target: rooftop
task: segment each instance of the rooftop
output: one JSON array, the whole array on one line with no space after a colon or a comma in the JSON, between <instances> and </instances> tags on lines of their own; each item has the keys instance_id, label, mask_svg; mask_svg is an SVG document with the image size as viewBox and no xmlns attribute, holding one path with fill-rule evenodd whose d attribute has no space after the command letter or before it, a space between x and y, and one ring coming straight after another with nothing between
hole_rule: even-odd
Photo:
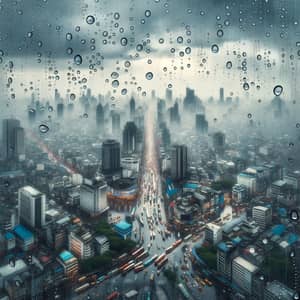
<instances>
[{"instance_id":1,"label":"rooftop","mask_svg":"<svg viewBox=\"0 0 300 300\"><path fill-rule=\"evenodd\" d=\"M271 281L273 282L269 282L266 287L266 290L270 291L273 295L275 295L279 298L283 300L288 299L294 299L293 296L294 296L296 292L289 288L285 285L282 283L278 281Z\"/></svg>"},{"instance_id":2,"label":"rooftop","mask_svg":"<svg viewBox=\"0 0 300 300\"><path fill-rule=\"evenodd\" d=\"M27 266L23 260L19 259L15 261L15 265L13 266L9 264L5 265L1 267L0 268L0 275L3 277L9 276L21 271L26 270Z\"/></svg>"},{"instance_id":3,"label":"rooftop","mask_svg":"<svg viewBox=\"0 0 300 300\"><path fill-rule=\"evenodd\" d=\"M70 259L74 258L73 254L70 252L66 250L62 252L59 254L60 259L64 262Z\"/></svg>"},{"instance_id":4,"label":"rooftop","mask_svg":"<svg viewBox=\"0 0 300 300\"><path fill-rule=\"evenodd\" d=\"M128 230L133 226L125 221L120 221L119 223L115 224L115 228L116 227L121 230L125 230L124 231Z\"/></svg>"},{"instance_id":5,"label":"rooftop","mask_svg":"<svg viewBox=\"0 0 300 300\"><path fill-rule=\"evenodd\" d=\"M38 190L33 187L29 186L25 186L21 189L32 195L33 196L37 196L41 194Z\"/></svg>"},{"instance_id":6,"label":"rooftop","mask_svg":"<svg viewBox=\"0 0 300 300\"><path fill-rule=\"evenodd\" d=\"M253 273L259 269L254 265L240 256L237 257L232 261L240 265L244 268L248 270L249 272Z\"/></svg>"},{"instance_id":7,"label":"rooftop","mask_svg":"<svg viewBox=\"0 0 300 300\"><path fill-rule=\"evenodd\" d=\"M20 225L15 226L14 231L17 236L24 240L28 240L33 238L33 233L23 226L24 225L18 224Z\"/></svg>"}]
</instances>

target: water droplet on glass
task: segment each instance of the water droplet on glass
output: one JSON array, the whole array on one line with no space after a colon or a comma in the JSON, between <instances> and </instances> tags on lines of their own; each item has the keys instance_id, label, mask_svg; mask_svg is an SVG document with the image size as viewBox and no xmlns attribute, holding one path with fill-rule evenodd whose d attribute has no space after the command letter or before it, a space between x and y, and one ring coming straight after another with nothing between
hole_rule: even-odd
<instances>
[{"instance_id":1,"label":"water droplet on glass","mask_svg":"<svg viewBox=\"0 0 300 300\"><path fill-rule=\"evenodd\" d=\"M181 43L179 44L183 43L183 37L182 36L178 36L177 39L177 43Z\"/></svg>"},{"instance_id":2,"label":"water droplet on glass","mask_svg":"<svg viewBox=\"0 0 300 300\"><path fill-rule=\"evenodd\" d=\"M28 32L27 35L28 38L31 38L33 36L33 32Z\"/></svg>"},{"instance_id":3,"label":"water droplet on glass","mask_svg":"<svg viewBox=\"0 0 300 300\"><path fill-rule=\"evenodd\" d=\"M68 47L66 51L68 55L71 55L73 53L73 49L69 47L69 49Z\"/></svg>"},{"instance_id":4,"label":"water droplet on glass","mask_svg":"<svg viewBox=\"0 0 300 300\"><path fill-rule=\"evenodd\" d=\"M68 41L72 40L72 34L71 33L67 33L66 36L66 40Z\"/></svg>"},{"instance_id":5,"label":"water droplet on glass","mask_svg":"<svg viewBox=\"0 0 300 300\"><path fill-rule=\"evenodd\" d=\"M121 15L117 12L115 13L114 14L114 18L115 20L119 20L120 16Z\"/></svg>"},{"instance_id":6,"label":"water droplet on glass","mask_svg":"<svg viewBox=\"0 0 300 300\"><path fill-rule=\"evenodd\" d=\"M292 258L295 257L295 252L292 250L290 253L290 257Z\"/></svg>"},{"instance_id":7,"label":"water droplet on glass","mask_svg":"<svg viewBox=\"0 0 300 300\"><path fill-rule=\"evenodd\" d=\"M71 93L70 96L70 98L72 101L75 100L76 96L74 93Z\"/></svg>"},{"instance_id":8,"label":"water droplet on glass","mask_svg":"<svg viewBox=\"0 0 300 300\"><path fill-rule=\"evenodd\" d=\"M112 72L111 74L111 78L116 79L120 76L119 75L117 72Z\"/></svg>"},{"instance_id":9,"label":"water droplet on glass","mask_svg":"<svg viewBox=\"0 0 300 300\"><path fill-rule=\"evenodd\" d=\"M91 15L90 15L86 17L86 20L87 24L92 25L95 21L95 17Z\"/></svg>"},{"instance_id":10,"label":"water droplet on glass","mask_svg":"<svg viewBox=\"0 0 300 300\"><path fill-rule=\"evenodd\" d=\"M4 51L0 49L0 56L4 56Z\"/></svg>"},{"instance_id":11,"label":"water droplet on glass","mask_svg":"<svg viewBox=\"0 0 300 300\"><path fill-rule=\"evenodd\" d=\"M246 81L243 85L243 89L246 91L249 90L250 86L249 85Z\"/></svg>"},{"instance_id":12,"label":"water droplet on glass","mask_svg":"<svg viewBox=\"0 0 300 300\"><path fill-rule=\"evenodd\" d=\"M273 92L275 96L280 96L283 91L283 87L281 85L277 85L273 88Z\"/></svg>"},{"instance_id":13,"label":"water droplet on glass","mask_svg":"<svg viewBox=\"0 0 300 300\"><path fill-rule=\"evenodd\" d=\"M128 68L132 65L131 64L130 61L125 61L124 64L125 67Z\"/></svg>"},{"instance_id":14,"label":"water droplet on glass","mask_svg":"<svg viewBox=\"0 0 300 300\"><path fill-rule=\"evenodd\" d=\"M227 61L226 66L227 69L231 69L232 67L232 62L231 61Z\"/></svg>"},{"instance_id":15,"label":"water droplet on glass","mask_svg":"<svg viewBox=\"0 0 300 300\"><path fill-rule=\"evenodd\" d=\"M43 124L42 124L40 125L39 126L39 131L44 134L48 132L49 131L49 127L47 125Z\"/></svg>"},{"instance_id":16,"label":"water droplet on glass","mask_svg":"<svg viewBox=\"0 0 300 300\"><path fill-rule=\"evenodd\" d=\"M88 114L86 113L84 113L83 116L83 118L88 118Z\"/></svg>"},{"instance_id":17,"label":"water droplet on glass","mask_svg":"<svg viewBox=\"0 0 300 300\"><path fill-rule=\"evenodd\" d=\"M119 85L119 81L117 80L113 80L112 83L112 87L117 88Z\"/></svg>"},{"instance_id":18,"label":"water droplet on glass","mask_svg":"<svg viewBox=\"0 0 300 300\"><path fill-rule=\"evenodd\" d=\"M147 72L145 76L147 80L152 80L153 78L153 73L151 72Z\"/></svg>"},{"instance_id":19,"label":"water droplet on glass","mask_svg":"<svg viewBox=\"0 0 300 300\"><path fill-rule=\"evenodd\" d=\"M219 48L217 44L213 44L211 47L211 51L214 53L218 53L219 52Z\"/></svg>"},{"instance_id":20,"label":"water droplet on glass","mask_svg":"<svg viewBox=\"0 0 300 300\"><path fill-rule=\"evenodd\" d=\"M74 56L74 61L76 65L78 65L82 64L82 59L81 55L78 54Z\"/></svg>"},{"instance_id":21,"label":"water droplet on glass","mask_svg":"<svg viewBox=\"0 0 300 300\"><path fill-rule=\"evenodd\" d=\"M222 29L219 29L217 32L217 36L219 37L223 37L224 33Z\"/></svg>"},{"instance_id":22,"label":"water droplet on glass","mask_svg":"<svg viewBox=\"0 0 300 300\"><path fill-rule=\"evenodd\" d=\"M143 50L143 45L142 44L138 44L136 47L136 50L139 52Z\"/></svg>"},{"instance_id":23,"label":"water droplet on glass","mask_svg":"<svg viewBox=\"0 0 300 300\"><path fill-rule=\"evenodd\" d=\"M299 219L299 214L297 210L291 210L290 215L290 219L293 221L298 221Z\"/></svg>"},{"instance_id":24,"label":"water droplet on glass","mask_svg":"<svg viewBox=\"0 0 300 300\"><path fill-rule=\"evenodd\" d=\"M52 106L50 105L48 108L49 113L50 112L54 112L52 111L54 110Z\"/></svg>"},{"instance_id":25,"label":"water droplet on glass","mask_svg":"<svg viewBox=\"0 0 300 300\"><path fill-rule=\"evenodd\" d=\"M122 46L126 46L128 42L127 38L126 37L122 37L120 41L120 43Z\"/></svg>"},{"instance_id":26,"label":"water droplet on glass","mask_svg":"<svg viewBox=\"0 0 300 300\"><path fill-rule=\"evenodd\" d=\"M148 17L152 16L151 15L151 11L150 10L146 10L145 12L145 16Z\"/></svg>"},{"instance_id":27,"label":"water droplet on glass","mask_svg":"<svg viewBox=\"0 0 300 300\"><path fill-rule=\"evenodd\" d=\"M250 119L252 118L252 114L250 112L248 115L249 120Z\"/></svg>"},{"instance_id":28,"label":"water droplet on glass","mask_svg":"<svg viewBox=\"0 0 300 300\"><path fill-rule=\"evenodd\" d=\"M121 94L124 95L128 94L127 93L127 89L125 88L121 90Z\"/></svg>"},{"instance_id":29,"label":"water droplet on glass","mask_svg":"<svg viewBox=\"0 0 300 300\"><path fill-rule=\"evenodd\" d=\"M191 48L190 47L186 47L185 49L185 53L188 54L192 53L191 52Z\"/></svg>"}]
</instances>

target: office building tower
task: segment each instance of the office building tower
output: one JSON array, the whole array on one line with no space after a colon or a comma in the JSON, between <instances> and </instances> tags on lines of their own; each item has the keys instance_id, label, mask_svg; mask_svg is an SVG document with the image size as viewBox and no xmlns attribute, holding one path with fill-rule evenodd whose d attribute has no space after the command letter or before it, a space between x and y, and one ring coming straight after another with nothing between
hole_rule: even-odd
<instances>
[{"instance_id":1,"label":"office building tower","mask_svg":"<svg viewBox=\"0 0 300 300\"><path fill-rule=\"evenodd\" d=\"M131 97L129 105L130 105L130 119L133 120L134 120L135 114L135 109L136 111L135 104L135 99L132 97Z\"/></svg>"},{"instance_id":2,"label":"office building tower","mask_svg":"<svg viewBox=\"0 0 300 300\"><path fill-rule=\"evenodd\" d=\"M85 179L83 183L80 187L80 208L86 212L87 213L94 216L95 215L101 214L103 212L108 209L106 194L107 190L107 185L104 181L96 179L92 180L87 180Z\"/></svg>"},{"instance_id":3,"label":"office building tower","mask_svg":"<svg viewBox=\"0 0 300 300\"><path fill-rule=\"evenodd\" d=\"M102 172L105 174L113 173L120 170L120 143L115 140L107 140L103 142L102 147Z\"/></svg>"},{"instance_id":4,"label":"office building tower","mask_svg":"<svg viewBox=\"0 0 300 300\"><path fill-rule=\"evenodd\" d=\"M196 111L197 101L194 91L195 90L189 89L191 88L186 88L186 95L184 99L183 104L184 110L191 112L195 112Z\"/></svg>"},{"instance_id":5,"label":"office building tower","mask_svg":"<svg viewBox=\"0 0 300 300\"><path fill-rule=\"evenodd\" d=\"M102 255L108 251L109 251L110 247L109 241L106 236L101 235L100 236L96 236L95 238L96 250L98 254Z\"/></svg>"},{"instance_id":6,"label":"office building tower","mask_svg":"<svg viewBox=\"0 0 300 300\"><path fill-rule=\"evenodd\" d=\"M220 96L219 95L220 99L219 97L220 104L221 102L223 105L224 101L224 88L220 88L219 92Z\"/></svg>"},{"instance_id":7,"label":"office building tower","mask_svg":"<svg viewBox=\"0 0 300 300\"><path fill-rule=\"evenodd\" d=\"M96 108L96 122L97 126L99 129L103 129L104 123L104 112L103 107L101 103L99 103Z\"/></svg>"},{"instance_id":8,"label":"office building tower","mask_svg":"<svg viewBox=\"0 0 300 300\"><path fill-rule=\"evenodd\" d=\"M232 197L233 201L238 202L242 202L247 199L247 187L245 185L241 184L235 184L232 188Z\"/></svg>"},{"instance_id":9,"label":"office building tower","mask_svg":"<svg viewBox=\"0 0 300 300\"><path fill-rule=\"evenodd\" d=\"M271 207L258 206L254 206L252 210L252 217L257 224L260 228L261 230L265 230L271 223L272 221L272 211Z\"/></svg>"},{"instance_id":10,"label":"office building tower","mask_svg":"<svg viewBox=\"0 0 300 300\"><path fill-rule=\"evenodd\" d=\"M33 106L29 106L28 109L28 119L30 123L34 123L36 119L36 111L34 107Z\"/></svg>"},{"instance_id":11,"label":"office building tower","mask_svg":"<svg viewBox=\"0 0 300 300\"><path fill-rule=\"evenodd\" d=\"M16 119L4 119L2 125L2 140L3 146L2 144L3 156L4 160L14 160L12 159L22 160L25 158L24 131L24 130L20 125L20 121Z\"/></svg>"},{"instance_id":12,"label":"office building tower","mask_svg":"<svg viewBox=\"0 0 300 300\"><path fill-rule=\"evenodd\" d=\"M166 99L168 102L172 102L172 89L167 88L166 91Z\"/></svg>"},{"instance_id":13,"label":"office building tower","mask_svg":"<svg viewBox=\"0 0 300 300\"><path fill-rule=\"evenodd\" d=\"M120 114L118 112L114 111L113 111L111 115L112 119L112 132L114 136L118 136L120 133Z\"/></svg>"},{"instance_id":14,"label":"office building tower","mask_svg":"<svg viewBox=\"0 0 300 300\"><path fill-rule=\"evenodd\" d=\"M160 99L157 102L157 120L159 125L162 121L163 122L166 106L166 104L164 100Z\"/></svg>"},{"instance_id":15,"label":"office building tower","mask_svg":"<svg viewBox=\"0 0 300 300\"><path fill-rule=\"evenodd\" d=\"M68 112L72 112L74 109L74 103L70 102L70 104L69 102L67 106Z\"/></svg>"},{"instance_id":16,"label":"office building tower","mask_svg":"<svg viewBox=\"0 0 300 300\"><path fill-rule=\"evenodd\" d=\"M253 294L252 293L252 284L254 275L258 272L259 268L254 265L239 255L238 257L234 258L232 262L232 279L233 283L238 285L241 289L249 295Z\"/></svg>"},{"instance_id":17,"label":"office building tower","mask_svg":"<svg viewBox=\"0 0 300 300\"><path fill-rule=\"evenodd\" d=\"M217 132L213 134L213 146L217 154L224 154L225 148L225 134L221 132Z\"/></svg>"},{"instance_id":18,"label":"office building tower","mask_svg":"<svg viewBox=\"0 0 300 300\"><path fill-rule=\"evenodd\" d=\"M293 299L291 300L296 300L300 298L298 293L294 290L288 287L284 284L278 281L275 280L271 282L268 282L265 288L264 293L264 300L288 300Z\"/></svg>"},{"instance_id":19,"label":"office building tower","mask_svg":"<svg viewBox=\"0 0 300 300\"><path fill-rule=\"evenodd\" d=\"M93 237L91 233L89 231L79 227L69 233L69 250L78 258L82 260L84 260L94 256L94 250Z\"/></svg>"},{"instance_id":20,"label":"office building tower","mask_svg":"<svg viewBox=\"0 0 300 300\"><path fill-rule=\"evenodd\" d=\"M64 104L62 103L58 103L57 106L57 116L58 118L62 118L64 114Z\"/></svg>"},{"instance_id":21,"label":"office building tower","mask_svg":"<svg viewBox=\"0 0 300 300\"><path fill-rule=\"evenodd\" d=\"M169 110L170 123L173 124L178 125L180 122L180 118L179 111L178 102L174 102L176 103L172 106L174 107L170 107Z\"/></svg>"},{"instance_id":22,"label":"office building tower","mask_svg":"<svg viewBox=\"0 0 300 300\"><path fill-rule=\"evenodd\" d=\"M218 244L217 249L217 271L219 272L228 279L231 280L232 272L232 261L237 255L237 249L235 245L231 242L222 242Z\"/></svg>"},{"instance_id":23,"label":"office building tower","mask_svg":"<svg viewBox=\"0 0 300 300\"><path fill-rule=\"evenodd\" d=\"M199 133L204 134L208 132L208 123L206 119L205 120L205 115L203 114L197 114L195 115L196 125L196 131Z\"/></svg>"},{"instance_id":24,"label":"office building tower","mask_svg":"<svg viewBox=\"0 0 300 300\"><path fill-rule=\"evenodd\" d=\"M26 186L19 189L18 194L18 202L20 222L22 224L30 226L32 228L42 228L45 224L45 218L46 200L46 196L34 188L30 186Z\"/></svg>"},{"instance_id":25,"label":"office building tower","mask_svg":"<svg viewBox=\"0 0 300 300\"><path fill-rule=\"evenodd\" d=\"M187 147L184 145L175 145L172 147L171 156L171 175L172 179L177 180L182 180L186 177L187 171L188 160L187 153Z\"/></svg>"},{"instance_id":26,"label":"office building tower","mask_svg":"<svg viewBox=\"0 0 300 300\"><path fill-rule=\"evenodd\" d=\"M240 185L245 186L249 195L251 195L255 193L257 189L257 179L254 173L248 172L246 170L242 172L237 176L237 184Z\"/></svg>"},{"instance_id":27,"label":"office building tower","mask_svg":"<svg viewBox=\"0 0 300 300\"><path fill-rule=\"evenodd\" d=\"M123 133L123 152L127 154L131 154L137 151L137 143L138 129L134 122L130 121L131 122L127 122L124 128Z\"/></svg>"},{"instance_id":28,"label":"office building tower","mask_svg":"<svg viewBox=\"0 0 300 300\"><path fill-rule=\"evenodd\" d=\"M161 137L162 143L164 146L164 147L168 148L170 146L171 142L171 137L169 129L167 127L165 122L162 122L160 128L161 126Z\"/></svg>"},{"instance_id":29,"label":"office building tower","mask_svg":"<svg viewBox=\"0 0 300 300\"><path fill-rule=\"evenodd\" d=\"M63 250L59 255L57 259L58 263L63 267L65 276L66 277L70 280L72 281L76 280L78 274L79 268L78 259L70 252L66 250Z\"/></svg>"},{"instance_id":30,"label":"office building tower","mask_svg":"<svg viewBox=\"0 0 300 300\"><path fill-rule=\"evenodd\" d=\"M218 244L222 239L222 227L216 224L212 223L208 223L205 228L205 240L210 243L214 245Z\"/></svg>"}]
</instances>

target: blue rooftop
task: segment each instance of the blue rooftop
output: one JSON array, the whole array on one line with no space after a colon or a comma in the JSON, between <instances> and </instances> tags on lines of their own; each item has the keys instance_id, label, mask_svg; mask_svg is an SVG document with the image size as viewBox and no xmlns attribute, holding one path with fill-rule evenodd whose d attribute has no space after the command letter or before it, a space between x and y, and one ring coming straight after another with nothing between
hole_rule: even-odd
<instances>
[{"instance_id":1,"label":"blue rooftop","mask_svg":"<svg viewBox=\"0 0 300 300\"><path fill-rule=\"evenodd\" d=\"M4 236L6 240L10 240L15 238L15 237L11 232L7 232L7 234L6 232Z\"/></svg>"},{"instance_id":2,"label":"blue rooftop","mask_svg":"<svg viewBox=\"0 0 300 300\"><path fill-rule=\"evenodd\" d=\"M119 223L115 224L115 227L119 230L126 231L131 229L132 225L128 223L125 221L120 221Z\"/></svg>"},{"instance_id":3,"label":"blue rooftop","mask_svg":"<svg viewBox=\"0 0 300 300\"><path fill-rule=\"evenodd\" d=\"M276 225L272 227L272 234L275 235L280 235L278 236L282 235L282 234L286 229L286 227L282 224L278 224L280 225Z\"/></svg>"},{"instance_id":4,"label":"blue rooftop","mask_svg":"<svg viewBox=\"0 0 300 300\"><path fill-rule=\"evenodd\" d=\"M290 233L288 236L288 240L287 240L289 244L290 245L298 241L298 236L296 234Z\"/></svg>"},{"instance_id":5,"label":"blue rooftop","mask_svg":"<svg viewBox=\"0 0 300 300\"><path fill-rule=\"evenodd\" d=\"M217 246L221 251L228 252L229 250L229 249L226 244L227 243L222 242L217 245Z\"/></svg>"},{"instance_id":6,"label":"blue rooftop","mask_svg":"<svg viewBox=\"0 0 300 300\"><path fill-rule=\"evenodd\" d=\"M18 224L20 225L15 226L14 231L17 236L23 240L28 240L33 238L33 233L23 226L24 225Z\"/></svg>"},{"instance_id":7,"label":"blue rooftop","mask_svg":"<svg viewBox=\"0 0 300 300\"><path fill-rule=\"evenodd\" d=\"M287 210L284 208L278 208L278 213L280 216L281 217L287 217Z\"/></svg>"},{"instance_id":8,"label":"blue rooftop","mask_svg":"<svg viewBox=\"0 0 300 300\"><path fill-rule=\"evenodd\" d=\"M70 252L66 250L62 252L59 254L60 259L65 262L66 261L72 258L74 258L73 254Z\"/></svg>"},{"instance_id":9,"label":"blue rooftop","mask_svg":"<svg viewBox=\"0 0 300 300\"><path fill-rule=\"evenodd\" d=\"M195 189L196 189L200 186L199 185L198 183L193 183L189 182L184 184L184 188Z\"/></svg>"}]
</instances>

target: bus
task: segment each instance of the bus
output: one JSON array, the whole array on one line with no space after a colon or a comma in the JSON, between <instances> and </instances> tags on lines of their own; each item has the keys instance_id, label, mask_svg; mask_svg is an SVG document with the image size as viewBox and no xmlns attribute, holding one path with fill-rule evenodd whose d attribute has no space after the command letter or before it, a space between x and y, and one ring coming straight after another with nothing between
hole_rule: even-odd
<instances>
[{"instance_id":1,"label":"bus","mask_svg":"<svg viewBox=\"0 0 300 300\"><path fill-rule=\"evenodd\" d=\"M120 293L116 291L113 292L105 298L107 299L105 300L112 300L118 298L120 295Z\"/></svg>"},{"instance_id":2,"label":"bus","mask_svg":"<svg viewBox=\"0 0 300 300\"><path fill-rule=\"evenodd\" d=\"M109 276L111 277L115 275L119 272L119 269L117 268L113 270L108 273Z\"/></svg>"},{"instance_id":3,"label":"bus","mask_svg":"<svg viewBox=\"0 0 300 300\"><path fill-rule=\"evenodd\" d=\"M120 270L121 272L128 266L133 263L134 263L134 260L130 260L130 261L126 263L119 268L119 272Z\"/></svg>"},{"instance_id":4,"label":"bus","mask_svg":"<svg viewBox=\"0 0 300 300\"><path fill-rule=\"evenodd\" d=\"M82 277L78 278L78 283L82 283L86 281L87 277L85 276L80 276Z\"/></svg>"},{"instance_id":5,"label":"bus","mask_svg":"<svg viewBox=\"0 0 300 300\"><path fill-rule=\"evenodd\" d=\"M180 239L178 240L173 243L173 247L175 248L181 244L182 243L182 239Z\"/></svg>"},{"instance_id":6,"label":"bus","mask_svg":"<svg viewBox=\"0 0 300 300\"><path fill-rule=\"evenodd\" d=\"M151 257L151 258L144 262L144 267L147 267L153 263L158 257L158 256L156 253L155 255Z\"/></svg>"},{"instance_id":7,"label":"bus","mask_svg":"<svg viewBox=\"0 0 300 300\"><path fill-rule=\"evenodd\" d=\"M90 286L90 284L88 283L86 283L78 287L74 290L75 292L75 293L79 294L87 290Z\"/></svg>"},{"instance_id":8,"label":"bus","mask_svg":"<svg viewBox=\"0 0 300 300\"><path fill-rule=\"evenodd\" d=\"M165 253L168 254L171 252L172 252L172 251L174 248L172 244L170 247L166 248Z\"/></svg>"},{"instance_id":9,"label":"bus","mask_svg":"<svg viewBox=\"0 0 300 300\"><path fill-rule=\"evenodd\" d=\"M149 252L146 250L144 251L136 257L136 259L137 261L142 260L147 257L149 256Z\"/></svg>"},{"instance_id":10,"label":"bus","mask_svg":"<svg viewBox=\"0 0 300 300\"><path fill-rule=\"evenodd\" d=\"M166 257L160 261L157 265L157 268L160 269L168 262L168 257Z\"/></svg>"},{"instance_id":11,"label":"bus","mask_svg":"<svg viewBox=\"0 0 300 300\"><path fill-rule=\"evenodd\" d=\"M134 269L135 263L132 263L130 264L122 270L122 274L123 276L127 274L127 273L133 269Z\"/></svg>"},{"instance_id":12,"label":"bus","mask_svg":"<svg viewBox=\"0 0 300 300\"><path fill-rule=\"evenodd\" d=\"M144 247L141 247L139 248L131 254L132 256L136 258L137 257L142 253L144 252Z\"/></svg>"},{"instance_id":13,"label":"bus","mask_svg":"<svg viewBox=\"0 0 300 300\"><path fill-rule=\"evenodd\" d=\"M105 275L100 276L97 280L97 283L102 283L105 279L106 278Z\"/></svg>"},{"instance_id":14,"label":"bus","mask_svg":"<svg viewBox=\"0 0 300 300\"><path fill-rule=\"evenodd\" d=\"M121 255L117 258L118 265L119 263L120 265L125 263L126 261L129 257L130 256L126 253L125 253Z\"/></svg>"},{"instance_id":15,"label":"bus","mask_svg":"<svg viewBox=\"0 0 300 300\"><path fill-rule=\"evenodd\" d=\"M185 238L184 236L184 241L186 242L190 239L192 238L192 234L187 235Z\"/></svg>"},{"instance_id":16,"label":"bus","mask_svg":"<svg viewBox=\"0 0 300 300\"><path fill-rule=\"evenodd\" d=\"M157 266L159 262L163 260L166 256L166 254L164 253L162 254L157 258L156 259L154 263L156 267Z\"/></svg>"},{"instance_id":17,"label":"bus","mask_svg":"<svg viewBox=\"0 0 300 300\"><path fill-rule=\"evenodd\" d=\"M134 272L137 273L143 270L144 269L144 265L143 264L138 266L137 265L134 269Z\"/></svg>"}]
</instances>

